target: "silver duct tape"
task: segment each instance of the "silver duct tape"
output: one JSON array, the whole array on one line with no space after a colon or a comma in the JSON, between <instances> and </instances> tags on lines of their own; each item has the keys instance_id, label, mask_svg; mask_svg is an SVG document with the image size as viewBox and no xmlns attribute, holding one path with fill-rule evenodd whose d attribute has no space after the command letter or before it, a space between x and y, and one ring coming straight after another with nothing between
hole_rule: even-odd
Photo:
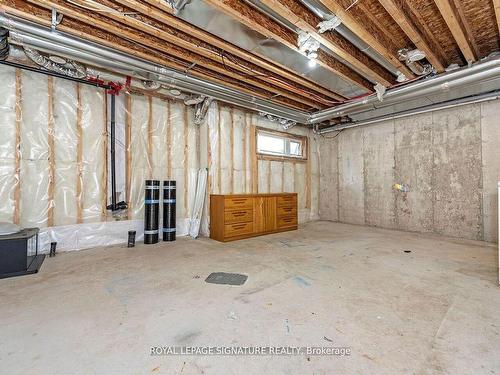
<instances>
[{"instance_id":1,"label":"silver duct tape","mask_svg":"<svg viewBox=\"0 0 500 375\"><path fill-rule=\"evenodd\" d=\"M145 204L155 204L159 203L159 200L145 200Z\"/></svg>"},{"instance_id":2,"label":"silver duct tape","mask_svg":"<svg viewBox=\"0 0 500 375\"><path fill-rule=\"evenodd\" d=\"M164 198L163 203L176 203L176 199L165 199Z\"/></svg>"},{"instance_id":3,"label":"silver duct tape","mask_svg":"<svg viewBox=\"0 0 500 375\"><path fill-rule=\"evenodd\" d=\"M176 188L176 186L164 186L163 189L166 190L175 190Z\"/></svg>"},{"instance_id":4,"label":"silver duct tape","mask_svg":"<svg viewBox=\"0 0 500 375\"><path fill-rule=\"evenodd\" d=\"M145 230L144 233L145 235L158 234L159 234L159 230Z\"/></svg>"},{"instance_id":5,"label":"silver duct tape","mask_svg":"<svg viewBox=\"0 0 500 375\"><path fill-rule=\"evenodd\" d=\"M158 190L161 188L158 186L146 186L145 189L150 190Z\"/></svg>"},{"instance_id":6,"label":"silver duct tape","mask_svg":"<svg viewBox=\"0 0 500 375\"><path fill-rule=\"evenodd\" d=\"M176 228L163 228L163 232L166 233L172 233L176 231Z\"/></svg>"}]
</instances>

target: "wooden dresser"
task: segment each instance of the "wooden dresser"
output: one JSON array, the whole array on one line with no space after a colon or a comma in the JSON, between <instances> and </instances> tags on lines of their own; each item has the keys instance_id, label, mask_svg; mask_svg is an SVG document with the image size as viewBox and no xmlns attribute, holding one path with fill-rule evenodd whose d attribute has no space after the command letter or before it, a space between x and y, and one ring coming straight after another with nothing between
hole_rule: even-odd
<instances>
[{"instance_id":1,"label":"wooden dresser","mask_svg":"<svg viewBox=\"0 0 500 375\"><path fill-rule=\"evenodd\" d=\"M220 241L226 242L255 236L292 230L296 230L298 225L297 212L297 193L277 193L275 194L249 194L227 195L210 195L210 238Z\"/></svg>"}]
</instances>

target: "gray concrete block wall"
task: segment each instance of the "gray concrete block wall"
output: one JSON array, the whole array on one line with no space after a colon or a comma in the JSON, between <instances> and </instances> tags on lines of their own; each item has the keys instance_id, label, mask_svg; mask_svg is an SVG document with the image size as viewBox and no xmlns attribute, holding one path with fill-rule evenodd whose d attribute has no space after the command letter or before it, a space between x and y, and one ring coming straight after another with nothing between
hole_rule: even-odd
<instances>
[{"instance_id":1,"label":"gray concrete block wall","mask_svg":"<svg viewBox=\"0 0 500 375\"><path fill-rule=\"evenodd\" d=\"M454 237L478 240L498 241L497 184L500 178L500 101L494 101L460 107L399 119L364 127L346 129L334 139L322 138L320 145L321 177L320 185L320 215L322 219L409 231L440 234ZM402 192L392 188L395 183L409 186L409 192Z\"/></svg>"}]
</instances>

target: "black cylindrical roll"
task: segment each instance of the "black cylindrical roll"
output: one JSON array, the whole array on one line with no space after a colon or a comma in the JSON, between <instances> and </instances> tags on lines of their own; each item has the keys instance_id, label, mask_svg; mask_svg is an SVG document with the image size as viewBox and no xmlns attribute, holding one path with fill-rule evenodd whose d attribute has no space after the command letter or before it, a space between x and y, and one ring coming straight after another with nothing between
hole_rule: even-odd
<instances>
[{"instance_id":1,"label":"black cylindrical roll","mask_svg":"<svg viewBox=\"0 0 500 375\"><path fill-rule=\"evenodd\" d=\"M175 241L176 237L176 181L163 181L163 241Z\"/></svg>"},{"instance_id":2,"label":"black cylindrical roll","mask_svg":"<svg viewBox=\"0 0 500 375\"><path fill-rule=\"evenodd\" d=\"M151 244L158 243L159 239L159 209L160 187L160 181L156 180L146 180L145 191L144 237L144 244Z\"/></svg>"}]
</instances>

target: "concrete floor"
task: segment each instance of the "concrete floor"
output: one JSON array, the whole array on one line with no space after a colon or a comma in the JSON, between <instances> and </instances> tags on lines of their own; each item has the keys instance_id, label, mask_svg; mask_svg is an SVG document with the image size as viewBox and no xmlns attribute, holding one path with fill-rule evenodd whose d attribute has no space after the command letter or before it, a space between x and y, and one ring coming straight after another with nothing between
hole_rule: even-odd
<instances>
[{"instance_id":1,"label":"concrete floor","mask_svg":"<svg viewBox=\"0 0 500 375\"><path fill-rule=\"evenodd\" d=\"M500 289L497 285L497 249L490 244L325 222L315 222L302 226L298 231L223 244L206 239L196 240L181 238L175 243L144 246L128 249L120 246L61 254L46 260L39 275L0 280L0 374L19 374L282 374L500 374ZM350 346L353 352L350 357L304 356L269 357L150 356L150 346ZM245 285L239 287L208 284L203 281L207 275L217 271L245 273L249 276Z\"/></svg>"}]
</instances>

